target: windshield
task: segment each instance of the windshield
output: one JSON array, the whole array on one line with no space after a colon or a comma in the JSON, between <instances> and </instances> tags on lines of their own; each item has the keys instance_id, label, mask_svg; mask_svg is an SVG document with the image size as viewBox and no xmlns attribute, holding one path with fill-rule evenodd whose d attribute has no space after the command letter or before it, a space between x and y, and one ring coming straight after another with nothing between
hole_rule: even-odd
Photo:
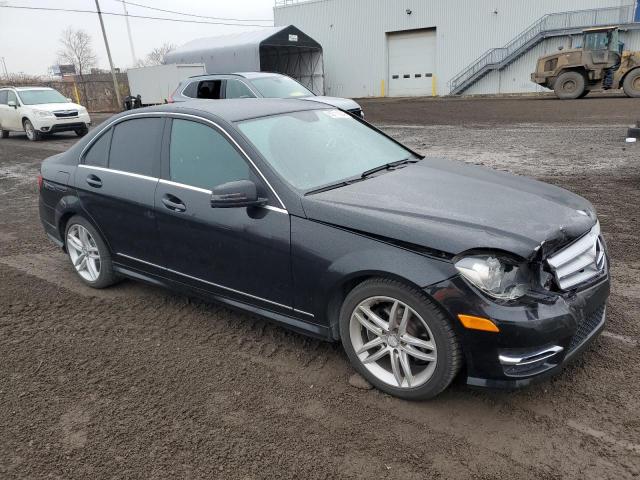
<instances>
[{"instance_id":1,"label":"windshield","mask_svg":"<svg viewBox=\"0 0 640 480\"><path fill-rule=\"evenodd\" d=\"M69 103L69 100L57 91L50 89L43 89L41 90L25 90L17 92L23 104L28 105L55 103Z\"/></svg>"},{"instance_id":2,"label":"windshield","mask_svg":"<svg viewBox=\"0 0 640 480\"><path fill-rule=\"evenodd\" d=\"M313 93L291 78L284 76L269 76L256 78L250 80L252 84L264 98L292 98L299 97L314 96Z\"/></svg>"},{"instance_id":3,"label":"windshield","mask_svg":"<svg viewBox=\"0 0 640 480\"><path fill-rule=\"evenodd\" d=\"M401 161L409 158L417 159L415 155L398 144L338 109L302 111L244 121L238 124L239 129L253 144L274 169L290 184L296 188L305 191L328 185L361 175L366 171L389 163Z\"/></svg>"}]
</instances>

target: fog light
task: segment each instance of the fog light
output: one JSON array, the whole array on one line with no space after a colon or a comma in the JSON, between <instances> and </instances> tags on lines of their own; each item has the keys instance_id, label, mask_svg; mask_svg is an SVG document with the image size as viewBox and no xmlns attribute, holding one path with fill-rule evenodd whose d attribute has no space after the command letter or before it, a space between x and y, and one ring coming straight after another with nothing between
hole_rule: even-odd
<instances>
[{"instance_id":1,"label":"fog light","mask_svg":"<svg viewBox=\"0 0 640 480\"><path fill-rule=\"evenodd\" d=\"M499 328L490 320L485 318L469 315L459 314L458 317L461 322L465 328L470 329L491 332L499 332Z\"/></svg>"}]
</instances>

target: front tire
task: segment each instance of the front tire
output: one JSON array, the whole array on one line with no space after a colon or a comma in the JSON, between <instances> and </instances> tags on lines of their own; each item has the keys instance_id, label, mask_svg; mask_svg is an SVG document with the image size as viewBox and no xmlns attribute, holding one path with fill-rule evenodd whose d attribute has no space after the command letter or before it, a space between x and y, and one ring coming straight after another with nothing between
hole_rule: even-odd
<instances>
[{"instance_id":1,"label":"front tire","mask_svg":"<svg viewBox=\"0 0 640 480\"><path fill-rule=\"evenodd\" d=\"M340 312L340 331L343 346L352 364L359 373L380 390L397 397L412 400L432 398L446 389L460 369L462 356L460 346L449 320L436 304L421 291L395 280L381 278L368 280L354 288L345 299Z\"/></svg>"},{"instance_id":2,"label":"front tire","mask_svg":"<svg viewBox=\"0 0 640 480\"><path fill-rule=\"evenodd\" d=\"M572 71L561 73L554 84L554 90L558 98L563 99L578 99L584 94L586 86L585 76L578 72Z\"/></svg>"},{"instance_id":3,"label":"front tire","mask_svg":"<svg viewBox=\"0 0 640 480\"><path fill-rule=\"evenodd\" d=\"M623 83L623 89L625 93L628 97L636 98L640 97L640 68L636 68L636 69L627 74Z\"/></svg>"},{"instance_id":4,"label":"front tire","mask_svg":"<svg viewBox=\"0 0 640 480\"><path fill-rule=\"evenodd\" d=\"M109 250L97 230L87 220L80 216L74 216L68 221L65 231L65 245L70 261L81 280L90 287L99 289L107 287L117 282L118 278L113 271L112 261Z\"/></svg>"},{"instance_id":5,"label":"front tire","mask_svg":"<svg viewBox=\"0 0 640 480\"><path fill-rule=\"evenodd\" d=\"M88 127L85 125L82 127L74 130L76 134L78 137L82 137L86 135L89 131Z\"/></svg>"},{"instance_id":6,"label":"front tire","mask_svg":"<svg viewBox=\"0 0 640 480\"><path fill-rule=\"evenodd\" d=\"M23 121L23 126L28 139L31 141L39 141L42 137L42 133L35 129L35 128L28 118Z\"/></svg>"}]
</instances>

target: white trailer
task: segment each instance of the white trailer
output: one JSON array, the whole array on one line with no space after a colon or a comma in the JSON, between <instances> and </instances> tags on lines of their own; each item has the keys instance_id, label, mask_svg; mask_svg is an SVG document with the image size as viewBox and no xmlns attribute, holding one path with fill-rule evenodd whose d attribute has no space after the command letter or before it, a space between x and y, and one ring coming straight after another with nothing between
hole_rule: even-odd
<instances>
[{"instance_id":1,"label":"white trailer","mask_svg":"<svg viewBox=\"0 0 640 480\"><path fill-rule=\"evenodd\" d=\"M166 103L170 96L175 90L181 81L192 76L205 74L206 70L204 64L199 63L195 64L172 64L144 67L132 68L127 71L130 92L134 96L141 95L142 105L152 105Z\"/></svg>"}]
</instances>

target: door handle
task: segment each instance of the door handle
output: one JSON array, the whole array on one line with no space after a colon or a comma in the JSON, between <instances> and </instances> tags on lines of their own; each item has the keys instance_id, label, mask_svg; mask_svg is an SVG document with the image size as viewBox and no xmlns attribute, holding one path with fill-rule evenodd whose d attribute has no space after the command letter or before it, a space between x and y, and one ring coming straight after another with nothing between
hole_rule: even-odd
<instances>
[{"instance_id":1,"label":"door handle","mask_svg":"<svg viewBox=\"0 0 640 480\"><path fill-rule=\"evenodd\" d=\"M161 200L165 207L170 210L177 212L182 212L186 211L186 205L178 198L174 196L169 194L165 194Z\"/></svg>"},{"instance_id":2,"label":"door handle","mask_svg":"<svg viewBox=\"0 0 640 480\"><path fill-rule=\"evenodd\" d=\"M91 174L86 178L86 182L91 186L96 188L100 188L102 186L102 182L100 178L93 174Z\"/></svg>"}]
</instances>

